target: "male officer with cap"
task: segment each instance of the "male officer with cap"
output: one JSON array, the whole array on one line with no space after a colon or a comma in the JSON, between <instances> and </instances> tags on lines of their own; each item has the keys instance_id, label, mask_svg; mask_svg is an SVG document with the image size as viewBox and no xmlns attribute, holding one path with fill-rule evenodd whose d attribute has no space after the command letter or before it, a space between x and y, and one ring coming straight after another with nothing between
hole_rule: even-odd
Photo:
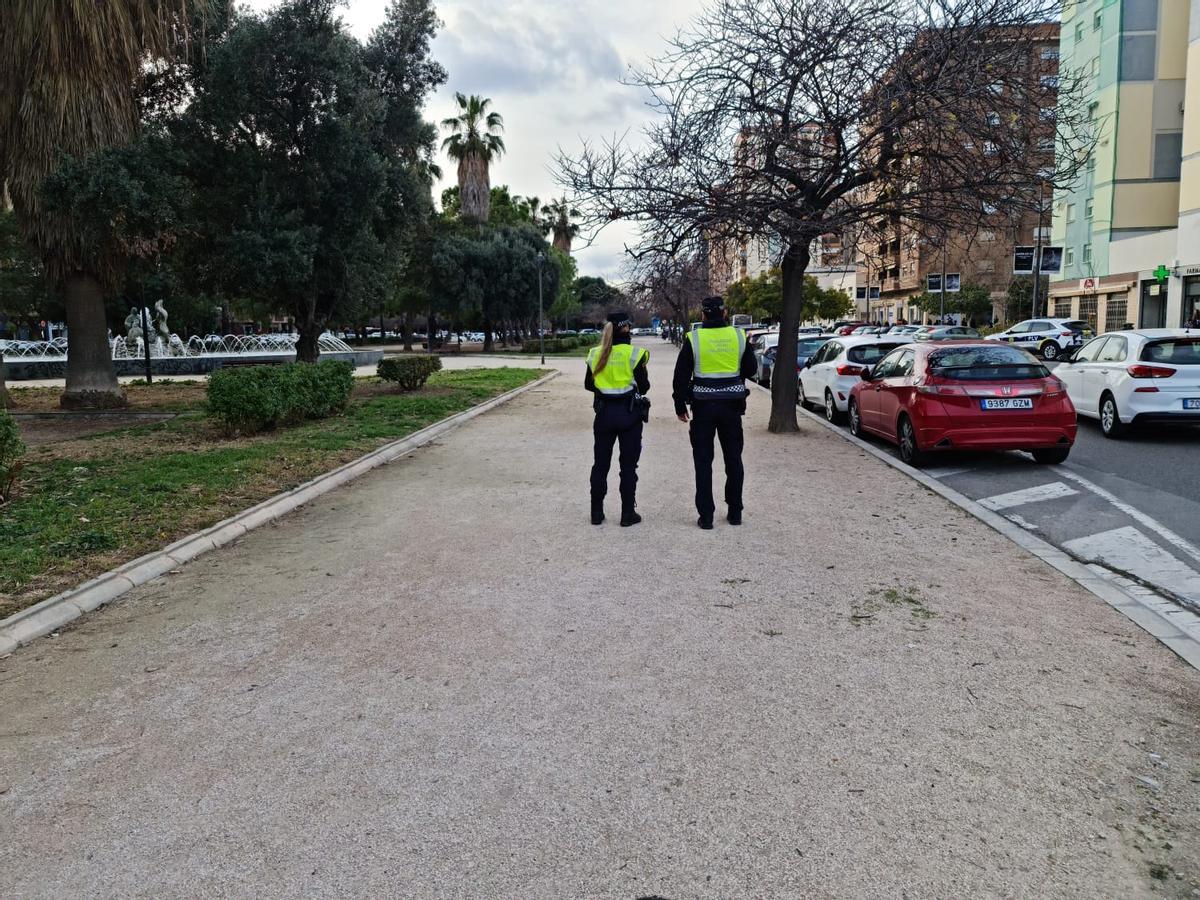
<instances>
[{"instance_id":1,"label":"male officer with cap","mask_svg":"<svg viewBox=\"0 0 1200 900\"><path fill-rule=\"evenodd\" d=\"M673 382L673 396L677 417L682 422L690 422L686 404L691 403L690 434L696 478L695 498L699 528L712 529L715 506L712 490L712 465L714 457L714 437L720 440L726 473L725 499L728 507L727 521L733 525L741 525L744 472L741 458L743 447L742 417L746 410L746 378L753 376L757 368L755 356L742 329L727 325L723 298L714 295L702 302L703 322L694 325L684 341L677 359Z\"/></svg>"}]
</instances>

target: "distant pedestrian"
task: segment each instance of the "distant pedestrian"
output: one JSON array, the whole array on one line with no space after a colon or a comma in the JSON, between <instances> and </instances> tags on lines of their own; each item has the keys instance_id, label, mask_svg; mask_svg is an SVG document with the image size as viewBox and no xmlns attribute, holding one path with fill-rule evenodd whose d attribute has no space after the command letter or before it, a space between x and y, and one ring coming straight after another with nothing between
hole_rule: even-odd
<instances>
[{"instance_id":1,"label":"distant pedestrian","mask_svg":"<svg viewBox=\"0 0 1200 900\"><path fill-rule=\"evenodd\" d=\"M673 395L677 417L682 422L689 423L696 483L695 496L699 528L712 530L715 505L712 489L712 467L716 438L720 441L726 474L725 495L728 522L734 526L742 523L744 470L742 461L743 441L742 417L746 410L745 380L757 371L756 358L742 329L728 325L722 297L714 296L704 300L702 306L703 322L693 326L683 343L676 364L673 382ZM690 420L687 407L691 403Z\"/></svg>"}]
</instances>

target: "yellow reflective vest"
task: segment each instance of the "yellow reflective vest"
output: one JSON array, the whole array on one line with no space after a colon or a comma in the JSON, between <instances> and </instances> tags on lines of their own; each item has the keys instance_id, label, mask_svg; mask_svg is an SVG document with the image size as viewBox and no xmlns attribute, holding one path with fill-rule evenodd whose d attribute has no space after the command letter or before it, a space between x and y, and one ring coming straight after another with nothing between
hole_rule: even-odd
<instances>
[{"instance_id":1,"label":"yellow reflective vest","mask_svg":"<svg viewBox=\"0 0 1200 900\"><path fill-rule=\"evenodd\" d=\"M623 396L634 392L635 386L634 371L649 355L646 349L626 344L613 344L607 364L601 372L597 373L595 367L600 351L600 347L592 348L588 356L588 366L592 373L595 387L599 393L608 396Z\"/></svg>"},{"instance_id":2,"label":"yellow reflective vest","mask_svg":"<svg viewBox=\"0 0 1200 900\"><path fill-rule=\"evenodd\" d=\"M692 399L701 400L740 400L746 397L745 384L740 372L742 359L746 346L745 331L736 327L705 328L700 324L695 324L688 336L694 359Z\"/></svg>"}]
</instances>

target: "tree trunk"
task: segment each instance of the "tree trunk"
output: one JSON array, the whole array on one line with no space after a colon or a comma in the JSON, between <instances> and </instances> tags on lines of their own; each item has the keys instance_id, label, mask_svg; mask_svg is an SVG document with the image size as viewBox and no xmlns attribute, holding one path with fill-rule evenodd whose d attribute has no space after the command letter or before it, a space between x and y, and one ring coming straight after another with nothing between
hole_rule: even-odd
<instances>
[{"instance_id":1,"label":"tree trunk","mask_svg":"<svg viewBox=\"0 0 1200 900\"><path fill-rule=\"evenodd\" d=\"M403 350L407 352L411 352L413 339L413 330L412 319L410 315L405 313L402 320Z\"/></svg>"},{"instance_id":2,"label":"tree trunk","mask_svg":"<svg viewBox=\"0 0 1200 900\"><path fill-rule=\"evenodd\" d=\"M490 214L490 187L489 164L485 159L475 154L469 154L460 161L458 167L458 179L460 191L460 207L463 218L482 224L488 221Z\"/></svg>"},{"instance_id":3,"label":"tree trunk","mask_svg":"<svg viewBox=\"0 0 1200 900\"><path fill-rule=\"evenodd\" d=\"M66 387L60 399L60 406L65 409L98 409L124 407L127 403L126 395L117 380L107 333L102 286L96 278L86 273L75 273L67 278L63 286L69 336Z\"/></svg>"},{"instance_id":4,"label":"tree trunk","mask_svg":"<svg viewBox=\"0 0 1200 900\"><path fill-rule=\"evenodd\" d=\"M428 352L432 354L436 353L435 344L435 334L437 327L436 318L431 311L427 318L427 342Z\"/></svg>"},{"instance_id":5,"label":"tree trunk","mask_svg":"<svg viewBox=\"0 0 1200 900\"><path fill-rule=\"evenodd\" d=\"M9 397L6 387L6 371L4 357L2 348L0 348L0 409L6 409L9 405Z\"/></svg>"},{"instance_id":6,"label":"tree trunk","mask_svg":"<svg viewBox=\"0 0 1200 900\"><path fill-rule=\"evenodd\" d=\"M484 334L483 353L490 353L494 351L495 347L493 332L493 324L491 320L485 318L483 325Z\"/></svg>"},{"instance_id":7,"label":"tree trunk","mask_svg":"<svg viewBox=\"0 0 1200 900\"><path fill-rule=\"evenodd\" d=\"M772 407L768 428L771 433L789 433L799 431L796 410L798 386L795 370L799 328L804 302L804 277L810 260L809 241L806 237L796 236L790 242L783 260L783 304L775 366L772 380Z\"/></svg>"},{"instance_id":8,"label":"tree trunk","mask_svg":"<svg viewBox=\"0 0 1200 900\"><path fill-rule=\"evenodd\" d=\"M314 321L298 321L298 337L296 345L297 355L297 362L316 363L319 358L319 346L318 341L320 330Z\"/></svg>"}]
</instances>

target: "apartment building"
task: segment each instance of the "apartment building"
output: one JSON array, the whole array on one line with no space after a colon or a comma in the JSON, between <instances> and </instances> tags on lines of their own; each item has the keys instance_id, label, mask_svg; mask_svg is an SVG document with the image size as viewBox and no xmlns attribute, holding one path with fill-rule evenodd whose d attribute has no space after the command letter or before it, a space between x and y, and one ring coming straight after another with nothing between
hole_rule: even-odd
<instances>
[{"instance_id":1,"label":"apartment building","mask_svg":"<svg viewBox=\"0 0 1200 900\"><path fill-rule=\"evenodd\" d=\"M1064 247L1064 271L1050 283L1050 313L1088 320L1099 330L1113 330L1129 322L1141 327L1176 326L1200 313L1200 108L1200 0L1069 0L1064 8L1060 44L1061 66L1089 78L1088 117L1095 122L1096 144L1083 174L1072 189L1056 193L1051 243Z\"/></svg>"},{"instance_id":2,"label":"apartment building","mask_svg":"<svg viewBox=\"0 0 1200 900\"><path fill-rule=\"evenodd\" d=\"M937 312L921 312L911 301L926 291L931 277L949 276L949 281L985 287L992 297L994 319L1005 319L1009 287L1013 280L1014 247L1049 241L1051 229L1050 193L1047 189L1046 208L1040 217L1035 210L1015 219L997 210L977 228L951 230L940 236L923 235L904 223L898 215L872 223L857 240L858 295L869 297L868 319L877 322L924 322L940 316ZM1054 125L1059 69L1059 26L1049 22L1039 28L1030 44L1029 78L1035 79L1040 105L1029 109L1031 141L1027 153L1049 171L1054 164ZM1005 127L997 113L993 125L998 129ZM1002 32L996 39L1006 39Z\"/></svg>"}]
</instances>

